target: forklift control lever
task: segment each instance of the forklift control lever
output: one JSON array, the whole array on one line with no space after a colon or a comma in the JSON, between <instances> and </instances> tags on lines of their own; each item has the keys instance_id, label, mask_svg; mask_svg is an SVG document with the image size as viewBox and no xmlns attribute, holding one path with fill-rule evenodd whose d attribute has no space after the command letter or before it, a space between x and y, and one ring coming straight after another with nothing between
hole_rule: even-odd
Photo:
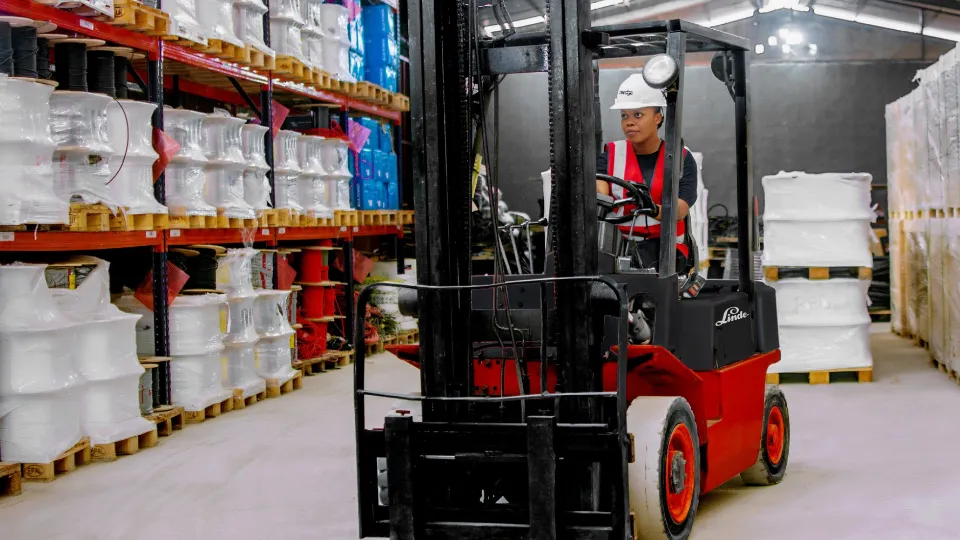
<instances>
[{"instance_id":1,"label":"forklift control lever","mask_svg":"<svg viewBox=\"0 0 960 540\"><path fill-rule=\"evenodd\" d=\"M609 175L597 173L595 178L620 186L626 191L628 196L613 202L612 206L608 203L601 203L606 208L610 207L610 214L600 218L610 223L619 224L630 222L638 215L649 215L654 216L658 213L658 209L651 196L647 185L628 181ZM612 215L617 209L627 205L637 206L631 213L622 216Z\"/></svg>"}]
</instances>

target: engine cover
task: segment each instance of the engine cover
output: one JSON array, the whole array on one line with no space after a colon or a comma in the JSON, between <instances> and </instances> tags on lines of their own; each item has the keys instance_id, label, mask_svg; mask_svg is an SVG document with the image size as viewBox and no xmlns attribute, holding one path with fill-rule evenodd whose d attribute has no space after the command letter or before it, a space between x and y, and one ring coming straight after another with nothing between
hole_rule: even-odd
<instances>
[{"instance_id":1,"label":"engine cover","mask_svg":"<svg viewBox=\"0 0 960 540\"><path fill-rule=\"evenodd\" d=\"M753 356L756 350L754 336L754 315L748 296L725 287L720 289L705 289L695 298L681 300L671 325L672 342L676 345L675 355L686 365L696 371L705 371L720 368Z\"/></svg>"}]
</instances>

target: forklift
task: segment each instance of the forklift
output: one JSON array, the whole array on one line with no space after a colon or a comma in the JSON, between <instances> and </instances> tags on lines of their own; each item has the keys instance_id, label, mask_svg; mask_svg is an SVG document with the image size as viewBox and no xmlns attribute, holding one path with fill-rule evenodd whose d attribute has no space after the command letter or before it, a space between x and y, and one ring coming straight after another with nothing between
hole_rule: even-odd
<instances>
[{"instance_id":1,"label":"forklift","mask_svg":"<svg viewBox=\"0 0 960 540\"><path fill-rule=\"evenodd\" d=\"M765 385L766 370L780 359L774 290L754 278L752 251L756 250L755 206L748 148L747 40L677 19L591 28L589 0L547 0L547 31L516 33L501 0L492 3L503 34L492 39L481 32L476 0L421 0L408 2L409 20L417 284L383 282L366 286L358 296L355 344L363 343L364 309L376 288L399 288L401 311L419 316L420 343L391 349L421 371L419 395L367 389L363 346L357 348L354 375L359 527L359 538L533 540L688 539L701 496L739 475L749 485L773 485L784 478L789 454L790 426L786 399L777 387ZM471 275L472 171L479 146L496 185L495 165L487 138L478 146L473 136L490 125L488 106L504 76L545 71L548 78L551 162L547 255L541 275ZM702 280L695 258L687 268L676 268L676 218L682 144L681 131L685 54L713 51L712 71L729 90L735 112L739 280ZM597 173L595 165L599 141L596 60L637 56L649 57L642 73L646 82L666 95L661 251L655 267L638 266L616 224L654 210L647 186ZM372 397L409 401L413 405L368 424L366 400ZM615 201L596 193L597 177L623 187L624 197ZM689 232L684 239L692 255L698 252Z\"/></svg>"}]
</instances>

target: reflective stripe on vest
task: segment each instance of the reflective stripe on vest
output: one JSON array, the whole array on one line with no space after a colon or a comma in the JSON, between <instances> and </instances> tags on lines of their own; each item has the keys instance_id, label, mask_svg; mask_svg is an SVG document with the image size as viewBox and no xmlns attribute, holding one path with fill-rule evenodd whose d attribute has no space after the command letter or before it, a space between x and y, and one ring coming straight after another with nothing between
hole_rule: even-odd
<instances>
[{"instance_id":1,"label":"reflective stripe on vest","mask_svg":"<svg viewBox=\"0 0 960 540\"><path fill-rule=\"evenodd\" d=\"M607 148L609 157L608 162L608 174L631 182L648 184L653 201L657 204L662 204L662 188L664 161L664 145L661 146L652 182L645 182L634 151L626 139L608 143ZM645 216L639 216L631 223L627 223L617 226L625 236L648 238L658 238L660 234L660 222L653 217ZM676 229L678 249L687 256L687 247L683 244L685 229L684 220L678 220ZM620 186L611 183L611 192L616 199L623 199L626 195L626 190ZM621 216L632 211L636 206L628 205L618 209L616 214ZM686 156L687 149L685 147L682 154Z\"/></svg>"}]
</instances>

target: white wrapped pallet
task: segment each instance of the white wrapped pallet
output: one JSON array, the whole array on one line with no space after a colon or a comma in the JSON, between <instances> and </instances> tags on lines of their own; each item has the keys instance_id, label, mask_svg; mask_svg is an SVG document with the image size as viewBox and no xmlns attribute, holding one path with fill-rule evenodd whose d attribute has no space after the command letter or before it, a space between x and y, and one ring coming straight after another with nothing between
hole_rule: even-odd
<instances>
[{"instance_id":1,"label":"white wrapped pallet","mask_svg":"<svg viewBox=\"0 0 960 540\"><path fill-rule=\"evenodd\" d=\"M152 144L153 130L151 121L157 105L153 103L122 99L111 102L107 109L107 127L113 152L109 165L113 178L109 185L110 195L117 204L123 207L126 214L167 214L167 208L156 200L154 192L153 166L159 157Z\"/></svg>"},{"instance_id":2,"label":"white wrapped pallet","mask_svg":"<svg viewBox=\"0 0 960 540\"><path fill-rule=\"evenodd\" d=\"M869 281L854 279L809 280L805 279L786 279L769 283L776 290L781 360L770 368L770 373L803 372L868 367L872 366L872 357L869 346L870 319L866 307Z\"/></svg>"},{"instance_id":3,"label":"white wrapped pallet","mask_svg":"<svg viewBox=\"0 0 960 540\"><path fill-rule=\"evenodd\" d=\"M255 309L257 296L252 284L251 259L258 252L251 248L229 250L222 256L218 257L217 280L218 289L226 291L229 305L228 330L224 338L225 356L228 367L228 375L225 381L226 386L239 391L242 398L247 398L265 391L265 381L256 374L259 367L255 351L255 346L259 339L255 325Z\"/></svg>"},{"instance_id":4,"label":"white wrapped pallet","mask_svg":"<svg viewBox=\"0 0 960 540\"><path fill-rule=\"evenodd\" d=\"M946 220L942 219L930 219L928 237L929 247L928 272L929 280L928 296L929 302L929 332L930 352L933 358L939 361L943 361L945 357L945 351L947 308L945 304L944 289L945 244Z\"/></svg>"},{"instance_id":5,"label":"white wrapped pallet","mask_svg":"<svg viewBox=\"0 0 960 540\"><path fill-rule=\"evenodd\" d=\"M869 174L857 173L840 174L836 173L816 174L782 172L776 175L764 177L762 181L765 193L763 266L825 267L848 266L872 267L870 248L870 224L875 216L870 204L870 185L872 178Z\"/></svg>"},{"instance_id":6,"label":"white wrapped pallet","mask_svg":"<svg viewBox=\"0 0 960 540\"><path fill-rule=\"evenodd\" d=\"M906 313L904 331L912 337L917 337L925 341L929 340L928 333L928 267L929 249L927 236L929 220L925 218L904 220L904 260L906 264L903 274L907 279L905 286Z\"/></svg>"},{"instance_id":7,"label":"white wrapped pallet","mask_svg":"<svg viewBox=\"0 0 960 540\"><path fill-rule=\"evenodd\" d=\"M204 45L208 44L206 32L199 22L198 5L203 2L211 3L216 0L163 0L162 8L170 17L170 35L181 37Z\"/></svg>"},{"instance_id":8,"label":"white wrapped pallet","mask_svg":"<svg viewBox=\"0 0 960 540\"><path fill-rule=\"evenodd\" d=\"M943 84L942 95L945 107L943 148L944 152L944 160L945 203L948 208L955 208L960 207L960 78L958 72L958 65L955 48L944 55L942 62L941 77Z\"/></svg>"},{"instance_id":9,"label":"white wrapped pallet","mask_svg":"<svg viewBox=\"0 0 960 540\"><path fill-rule=\"evenodd\" d=\"M955 371L960 370L960 338L957 334L960 329L960 293L955 285L960 283L960 218L947 218L946 222L945 279L945 301L947 305L947 322L946 326L948 335L946 343L947 349L945 363Z\"/></svg>"},{"instance_id":10,"label":"white wrapped pallet","mask_svg":"<svg viewBox=\"0 0 960 540\"><path fill-rule=\"evenodd\" d=\"M921 87L923 92L926 115L926 157L927 161L924 200L920 210L931 210L943 208L943 183L941 157L941 131L943 111L943 103L941 99L939 81L940 75L939 64L934 64L922 72Z\"/></svg>"}]
</instances>

